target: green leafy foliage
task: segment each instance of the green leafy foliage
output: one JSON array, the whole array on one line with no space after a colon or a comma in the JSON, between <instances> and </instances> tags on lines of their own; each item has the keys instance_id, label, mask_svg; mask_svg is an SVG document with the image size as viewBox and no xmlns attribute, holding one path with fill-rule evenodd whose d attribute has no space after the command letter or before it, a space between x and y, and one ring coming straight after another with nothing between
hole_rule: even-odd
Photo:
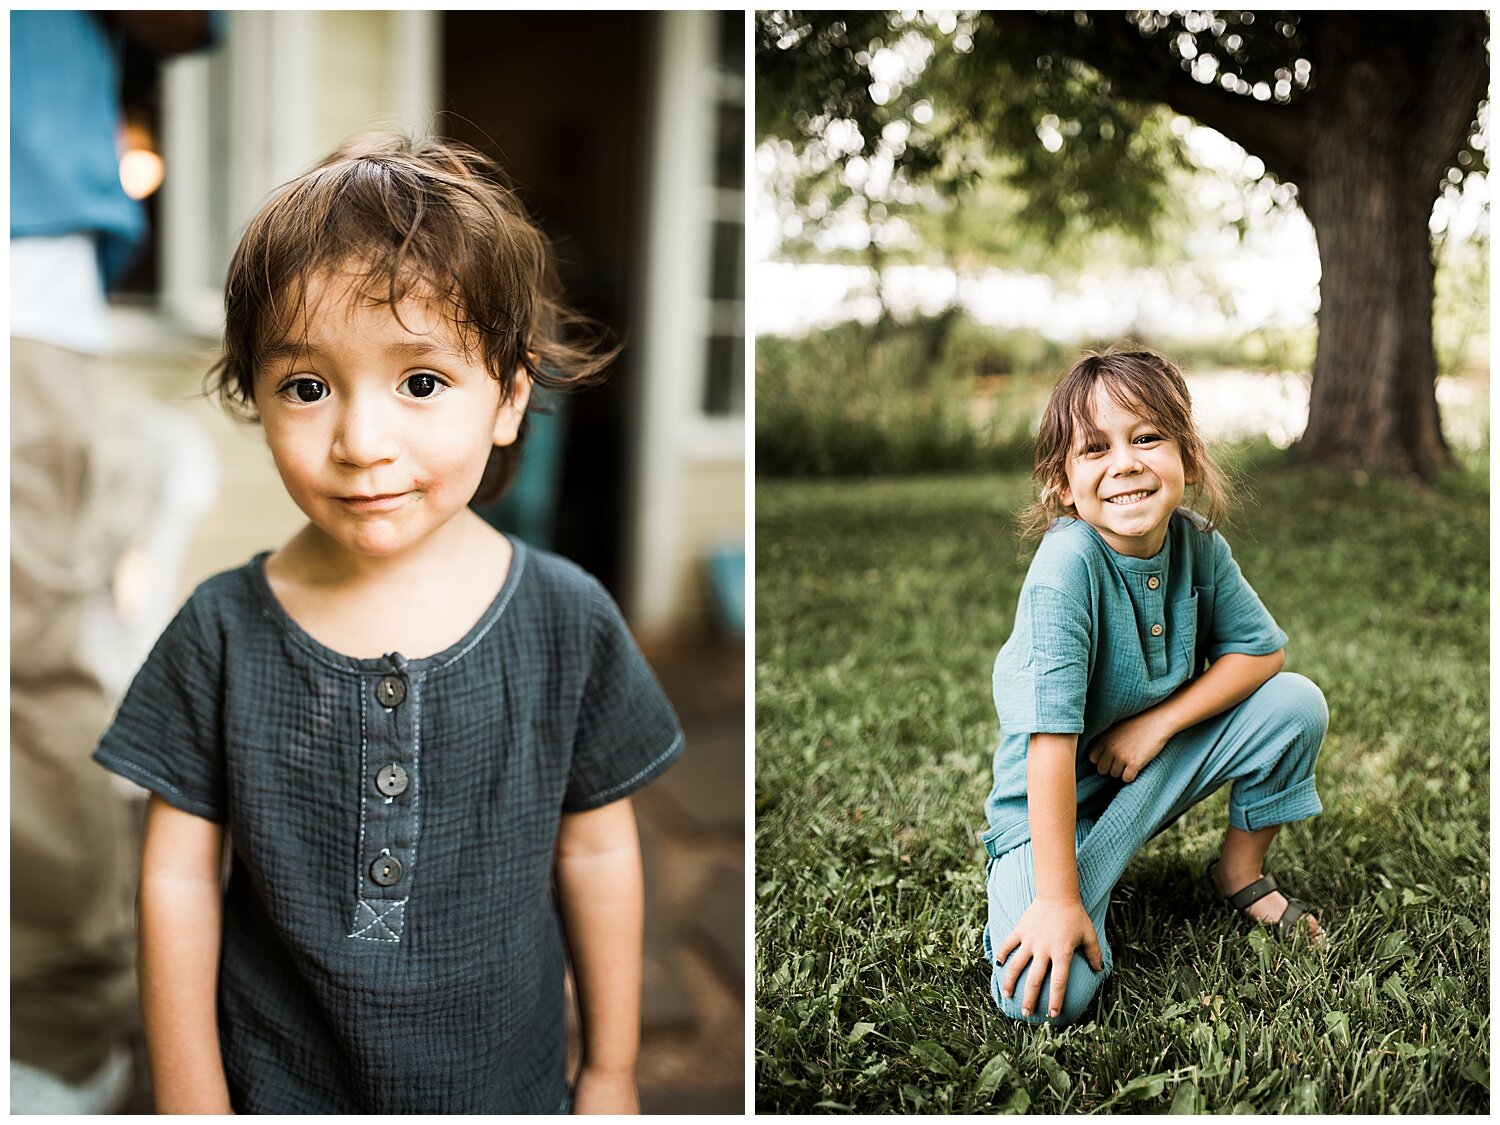
<instances>
[{"instance_id":1,"label":"green leafy foliage","mask_svg":"<svg viewBox=\"0 0 1500 1125\"><path fill-rule=\"evenodd\" d=\"M1035 393L1029 381L1021 392L1025 406L996 408L982 418L975 414L972 372L985 370L984 361L996 355L998 342L939 317L878 336L859 324L848 324L801 339L761 338L756 353L756 448L758 473L776 475L884 473L1022 466L1028 462L1031 441L1027 428ZM1060 358L1043 346L1044 359Z\"/></svg>"},{"instance_id":2,"label":"green leafy foliage","mask_svg":"<svg viewBox=\"0 0 1500 1125\"><path fill-rule=\"evenodd\" d=\"M1053 382L1085 348L1108 346L1108 339L1060 343L1033 331L991 329L953 311L878 330L851 321L801 338L760 337L756 351L756 471L765 476L879 474L1022 468L1029 466L1035 426ZM1267 329L1233 340L1138 340L1164 350L1186 368L1212 370L1225 366L1278 371L1305 369L1312 362L1312 334Z\"/></svg>"},{"instance_id":3,"label":"green leafy foliage","mask_svg":"<svg viewBox=\"0 0 1500 1125\"><path fill-rule=\"evenodd\" d=\"M1174 173L1191 167L1180 137L1169 128L1170 115L1145 102L1121 98L1113 78L1065 51L1039 48L1035 37L1014 34L1007 13L986 13L976 18L970 59L954 60L941 72L950 79L945 97L965 108L969 143L1004 155L1002 176L1026 198L1017 218L1045 242L1075 241L1102 230L1122 231L1148 244L1175 197Z\"/></svg>"},{"instance_id":4,"label":"green leafy foliage","mask_svg":"<svg viewBox=\"0 0 1500 1125\"><path fill-rule=\"evenodd\" d=\"M863 246L877 267L892 253L954 250L960 259L988 250L1002 261L1020 261L1040 243L1076 253L1080 241L1099 231L1119 231L1147 247L1174 194L1174 174L1188 167L1181 139L1169 127L1169 115L1151 105L1114 97L1110 79L1072 58L1029 52L987 13L765 11L756 16L757 137L786 145L799 161L797 175L776 187L784 208L798 219L783 248L791 256L839 257L818 236L850 218L868 225ZM958 197L991 232L978 242L956 237L961 220L952 204Z\"/></svg>"}]
</instances>

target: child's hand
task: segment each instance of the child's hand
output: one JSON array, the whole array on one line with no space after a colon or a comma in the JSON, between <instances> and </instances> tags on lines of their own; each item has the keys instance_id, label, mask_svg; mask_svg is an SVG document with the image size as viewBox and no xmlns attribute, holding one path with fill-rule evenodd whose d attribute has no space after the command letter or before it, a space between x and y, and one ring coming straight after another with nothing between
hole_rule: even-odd
<instances>
[{"instance_id":1,"label":"child's hand","mask_svg":"<svg viewBox=\"0 0 1500 1125\"><path fill-rule=\"evenodd\" d=\"M1158 756L1174 732L1165 727L1153 710L1147 710L1115 724L1096 738L1088 753L1089 760L1095 764L1099 773L1122 779L1126 783L1133 782L1145 765Z\"/></svg>"},{"instance_id":2,"label":"child's hand","mask_svg":"<svg viewBox=\"0 0 1500 1125\"><path fill-rule=\"evenodd\" d=\"M1046 900L1037 898L1024 912L1013 931L995 951L997 964L1005 967L1001 994L1008 999L1028 962L1032 964L1022 1005L1023 1015L1029 1016L1036 1010L1042 983L1050 965L1052 971L1048 1015L1055 1018L1062 1011L1073 952L1081 946L1086 959L1097 973L1103 970L1102 955L1094 926L1081 901L1077 899Z\"/></svg>"},{"instance_id":3,"label":"child's hand","mask_svg":"<svg viewBox=\"0 0 1500 1125\"><path fill-rule=\"evenodd\" d=\"M584 1066L580 1072L573 1092L572 1111L573 1115L596 1114L639 1114L640 1110L633 1071L600 1071Z\"/></svg>"}]
</instances>

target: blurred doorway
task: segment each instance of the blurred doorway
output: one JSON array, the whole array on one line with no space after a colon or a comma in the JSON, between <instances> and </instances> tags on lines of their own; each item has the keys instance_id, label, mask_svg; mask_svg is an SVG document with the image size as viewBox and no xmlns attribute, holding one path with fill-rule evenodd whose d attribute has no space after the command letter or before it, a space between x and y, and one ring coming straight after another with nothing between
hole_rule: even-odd
<instances>
[{"instance_id":1,"label":"blurred doorway","mask_svg":"<svg viewBox=\"0 0 1500 1125\"><path fill-rule=\"evenodd\" d=\"M570 301L629 341L641 278L644 214L642 199L651 116L650 52L652 12L587 13L450 11L443 14L439 133L470 144L498 160L554 245L561 280ZM628 493L627 440L630 388L640 376L637 349L629 348L606 385L569 399L557 420L566 452L561 459L551 546L597 575L611 590L619 590Z\"/></svg>"}]
</instances>

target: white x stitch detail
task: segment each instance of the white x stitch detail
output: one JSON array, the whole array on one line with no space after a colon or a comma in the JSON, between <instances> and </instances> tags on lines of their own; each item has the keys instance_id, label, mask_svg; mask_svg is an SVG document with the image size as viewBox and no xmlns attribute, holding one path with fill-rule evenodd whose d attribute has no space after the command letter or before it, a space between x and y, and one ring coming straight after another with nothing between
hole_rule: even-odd
<instances>
[{"instance_id":1,"label":"white x stitch detail","mask_svg":"<svg viewBox=\"0 0 1500 1125\"><path fill-rule=\"evenodd\" d=\"M398 942L404 921L404 907L409 899L381 901L382 910L377 911L374 904L367 900L360 900L354 930L349 936L373 941ZM386 918L392 918L394 922L387 922Z\"/></svg>"}]
</instances>

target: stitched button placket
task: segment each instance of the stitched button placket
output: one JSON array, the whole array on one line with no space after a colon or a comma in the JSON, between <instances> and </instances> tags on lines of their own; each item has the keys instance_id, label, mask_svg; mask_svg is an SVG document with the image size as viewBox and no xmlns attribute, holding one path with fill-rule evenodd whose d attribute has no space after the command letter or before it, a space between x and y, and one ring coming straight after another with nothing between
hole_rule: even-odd
<instances>
[{"instance_id":1,"label":"stitched button placket","mask_svg":"<svg viewBox=\"0 0 1500 1125\"><path fill-rule=\"evenodd\" d=\"M1138 614L1145 618L1145 649L1149 674L1158 677L1166 673L1170 667L1165 638L1165 601L1163 583L1159 575L1154 573L1131 576L1137 586Z\"/></svg>"},{"instance_id":2,"label":"stitched button placket","mask_svg":"<svg viewBox=\"0 0 1500 1125\"><path fill-rule=\"evenodd\" d=\"M359 895L350 938L397 943L403 935L406 906L415 869L419 789L419 685L405 658L396 652L384 658L390 670L360 677L362 724L360 835L356 873Z\"/></svg>"}]
</instances>

